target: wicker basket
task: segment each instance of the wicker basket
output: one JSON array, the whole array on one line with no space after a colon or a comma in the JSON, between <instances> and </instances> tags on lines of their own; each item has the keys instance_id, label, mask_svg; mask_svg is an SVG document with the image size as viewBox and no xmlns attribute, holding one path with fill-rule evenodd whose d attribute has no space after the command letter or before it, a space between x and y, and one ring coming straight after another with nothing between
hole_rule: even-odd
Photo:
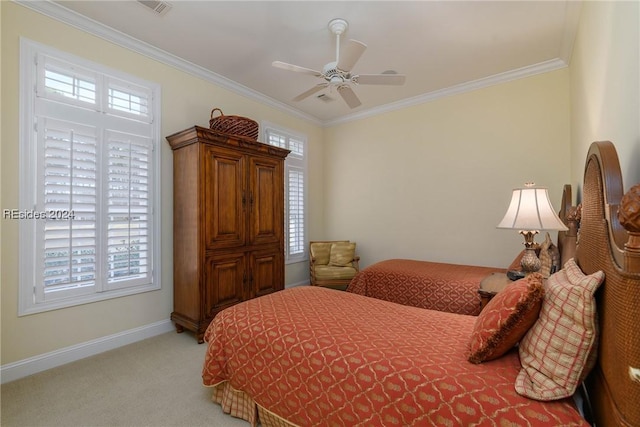
<instances>
[{"instance_id":1,"label":"wicker basket","mask_svg":"<svg viewBox=\"0 0 640 427\"><path fill-rule=\"evenodd\" d=\"M242 136L257 140L259 132L259 128L258 123L251 119L245 117L228 115L224 115L221 109L215 107L211 112L211 118L209 122L211 129L226 134ZM214 114L217 111L221 114L214 118Z\"/></svg>"}]
</instances>

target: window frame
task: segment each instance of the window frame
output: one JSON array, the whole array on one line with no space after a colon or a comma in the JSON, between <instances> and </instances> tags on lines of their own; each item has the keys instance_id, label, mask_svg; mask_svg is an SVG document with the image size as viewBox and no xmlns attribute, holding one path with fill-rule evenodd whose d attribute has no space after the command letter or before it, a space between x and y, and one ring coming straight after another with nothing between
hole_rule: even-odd
<instances>
[{"instance_id":1,"label":"window frame","mask_svg":"<svg viewBox=\"0 0 640 427\"><path fill-rule=\"evenodd\" d=\"M161 289L161 175L161 151L159 142L161 133L161 85L21 37L20 41L19 182L18 219L19 235L19 288L18 317ZM40 156L44 155L42 140L46 137L42 123L47 120L74 122L81 126L96 126L101 129L96 134L96 162L98 174L95 183L95 198L106 201L109 189L106 178L109 174L108 156L101 156L109 150L108 134L129 133L136 137L141 136L147 141L144 159L148 160L147 205L143 216L149 217L143 223L148 225L147 273L147 278L121 281L112 278L109 282L105 271L110 259L106 247L108 238L107 221L107 205L95 212L103 218L95 220L97 247L95 255L96 276L94 285L63 291L46 299L45 282L39 283L35 279L42 276L46 266L30 261L43 254L42 244L38 243L44 229L37 224L38 219L24 218L30 213L40 214L38 206L44 203L36 190L45 187L38 170ZM97 78L94 103L66 97L62 94L44 91L44 69L43 60L46 56L49 64L57 62L63 70L67 64ZM114 110L108 106L108 95L111 88L121 88L126 83L134 90L142 91L149 96L146 113L137 114Z\"/></svg>"},{"instance_id":2,"label":"window frame","mask_svg":"<svg viewBox=\"0 0 640 427\"><path fill-rule=\"evenodd\" d=\"M289 140L292 139L298 142L302 143L302 155L296 154L295 150L292 150L285 160L285 213L284 217L285 222L284 226L285 234L285 263L289 264L308 261L308 184L308 141L307 136L267 121L263 121L261 125L262 133L262 139L266 144L270 144L269 139L269 135L271 132L286 138L286 146L282 147L291 150ZM303 232L302 245L302 253L290 254L289 233L289 209L289 174L291 170L295 170L302 171L303 179L303 188L302 192L303 200L303 215L302 228Z\"/></svg>"}]
</instances>

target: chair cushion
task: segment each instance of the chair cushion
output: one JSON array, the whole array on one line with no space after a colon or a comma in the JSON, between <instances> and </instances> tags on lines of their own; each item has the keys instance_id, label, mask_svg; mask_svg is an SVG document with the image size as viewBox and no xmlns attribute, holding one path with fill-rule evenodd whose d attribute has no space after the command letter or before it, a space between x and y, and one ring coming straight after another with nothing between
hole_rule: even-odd
<instances>
[{"instance_id":1,"label":"chair cushion","mask_svg":"<svg viewBox=\"0 0 640 427\"><path fill-rule=\"evenodd\" d=\"M516 379L515 388L519 394L538 400L553 400L571 396L579 385L594 366L597 346L597 315L594 294L604 279L604 273L600 271L586 276L572 258L566 262L563 269L549 277L545 285L545 294L539 318L519 344L519 353L522 367Z\"/></svg>"},{"instance_id":2,"label":"chair cushion","mask_svg":"<svg viewBox=\"0 0 640 427\"><path fill-rule=\"evenodd\" d=\"M357 272L355 268L353 267L327 266L316 266L315 270L315 274L316 280L333 280L350 279L354 277Z\"/></svg>"},{"instance_id":3,"label":"chair cushion","mask_svg":"<svg viewBox=\"0 0 640 427\"><path fill-rule=\"evenodd\" d=\"M542 282L542 276L538 273L533 273L526 277L510 284L489 301L476 320L470 341L470 352L468 360L473 363L479 363L500 357L513 347L527 332L536 321L541 307L544 293Z\"/></svg>"},{"instance_id":4,"label":"chair cushion","mask_svg":"<svg viewBox=\"0 0 640 427\"><path fill-rule=\"evenodd\" d=\"M337 242L331 244L330 251L329 265L332 266L344 267L345 266L350 266L354 258L355 254L356 243L350 242Z\"/></svg>"},{"instance_id":5,"label":"chair cushion","mask_svg":"<svg viewBox=\"0 0 640 427\"><path fill-rule=\"evenodd\" d=\"M331 249L332 242L312 242L310 248L311 256L315 258L315 265L325 265L329 264L330 253Z\"/></svg>"}]
</instances>

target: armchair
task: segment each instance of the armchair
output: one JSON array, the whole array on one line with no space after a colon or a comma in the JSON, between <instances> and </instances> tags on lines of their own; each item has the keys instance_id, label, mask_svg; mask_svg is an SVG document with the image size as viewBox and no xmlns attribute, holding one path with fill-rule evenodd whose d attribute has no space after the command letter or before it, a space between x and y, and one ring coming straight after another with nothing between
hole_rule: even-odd
<instances>
[{"instance_id":1,"label":"armchair","mask_svg":"<svg viewBox=\"0 0 640 427\"><path fill-rule=\"evenodd\" d=\"M359 256L355 255L355 251L356 243L347 241L311 241L309 255L310 259L310 277L311 285L329 287L343 290L347 288L351 280L359 271Z\"/></svg>"}]
</instances>

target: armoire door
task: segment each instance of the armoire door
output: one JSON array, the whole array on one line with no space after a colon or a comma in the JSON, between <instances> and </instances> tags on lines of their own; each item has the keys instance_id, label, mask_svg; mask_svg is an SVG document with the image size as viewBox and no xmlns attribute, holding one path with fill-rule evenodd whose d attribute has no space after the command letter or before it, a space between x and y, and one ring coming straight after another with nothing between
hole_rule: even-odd
<instances>
[{"instance_id":1,"label":"armoire door","mask_svg":"<svg viewBox=\"0 0 640 427\"><path fill-rule=\"evenodd\" d=\"M205 258L204 284L203 288L204 294L204 313L206 318L213 318L217 312L225 308L238 303L246 299L247 288L249 279L245 263L246 257L244 252L230 254L209 256Z\"/></svg>"},{"instance_id":2,"label":"armoire door","mask_svg":"<svg viewBox=\"0 0 640 427\"><path fill-rule=\"evenodd\" d=\"M245 156L233 150L209 146L203 146L204 166L204 172L201 178L204 182L203 189L203 197L204 203L201 207L204 218L205 249L214 249L244 246L245 242L246 224L245 209L247 202L247 195L245 189Z\"/></svg>"},{"instance_id":3,"label":"armoire door","mask_svg":"<svg viewBox=\"0 0 640 427\"><path fill-rule=\"evenodd\" d=\"M278 243L282 241L284 216L283 206L284 198L282 162L276 159L257 157L250 157L249 214L249 243L254 244Z\"/></svg>"},{"instance_id":4,"label":"armoire door","mask_svg":"<svg viewBox=\"0 0 640 427\"><path fill-rule=\"evenodd\" d=\"M283 255L279 250L269 249L264 250L254 251L249 254L250 276L250 298L258 297L264 295L283 289L284 286Z\"/></svg>"}]
</instances>

